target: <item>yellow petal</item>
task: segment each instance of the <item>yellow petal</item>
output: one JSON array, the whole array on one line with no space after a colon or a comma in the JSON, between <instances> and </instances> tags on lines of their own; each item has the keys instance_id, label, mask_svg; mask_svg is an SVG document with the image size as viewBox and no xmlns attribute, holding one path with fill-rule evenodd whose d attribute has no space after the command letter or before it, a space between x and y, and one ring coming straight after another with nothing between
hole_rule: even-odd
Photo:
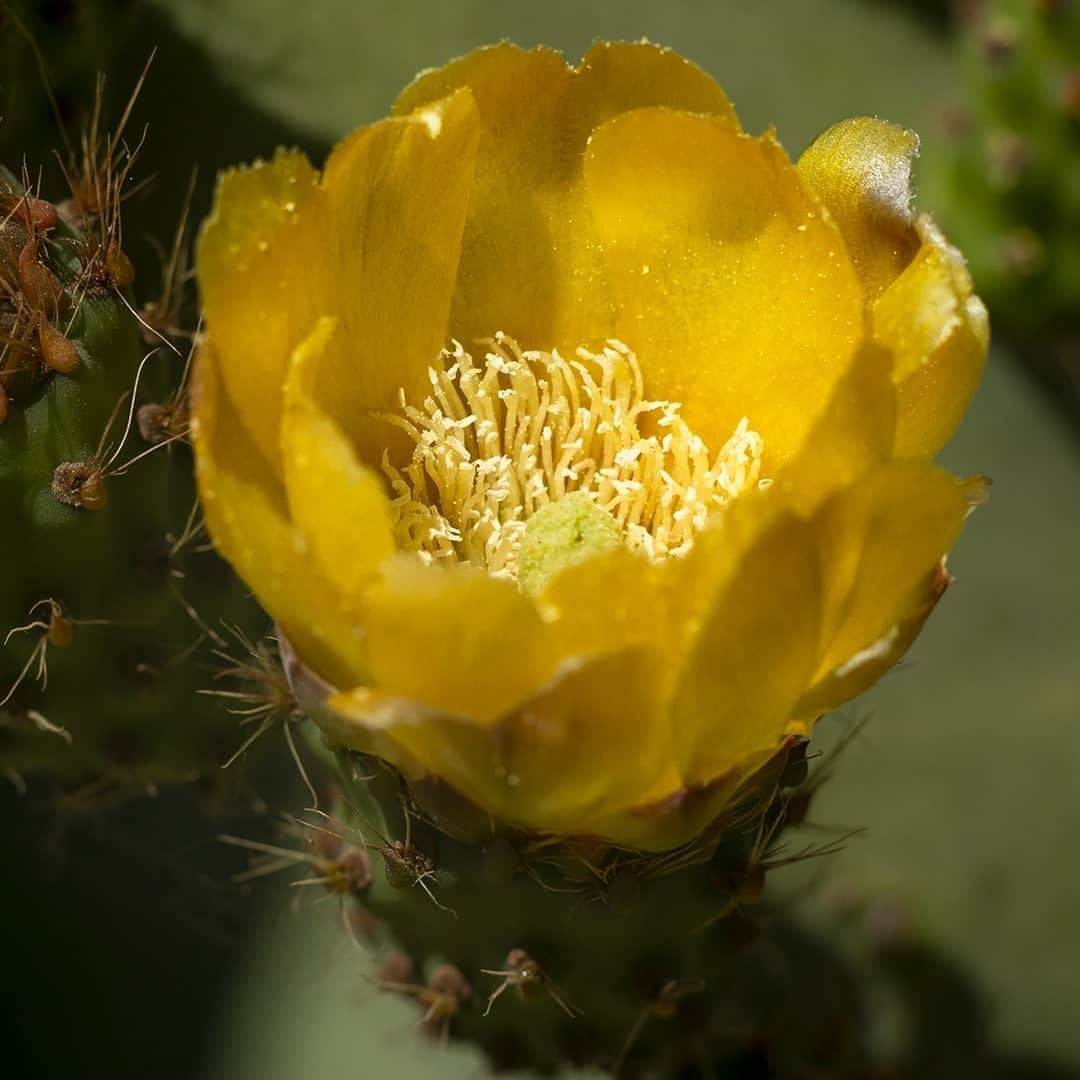
<instances>
[{"instance_id":1,"label":"yellow petal","mask_svg":"<svg viewBox=\"0 0 1080 1080\"><path fill-rule=\"evenodd\" d=\"M488 724L517 705L554 674L555 662L547 631L531 600L521 594L514 582L490 577L484 570L466 564L426 565L414 556L402 556L383 566L380 580L364 594L364 626L374 688L440 711Z\"/></svg>"},{"instance_id":2,"label":"yellow petal","mask_svg":"<svg viewBox=\"0 0 1080 1080\"><path fill-rule=\"evenodd\" d=\"M322 319L310 337L294 353L285 392L285 411L282 426L282 447L286 488L291 516L319 558L324 575L352 601L357 600L381 563L394 554L395 546L390 508L381 477L357 460L352 444L312 397L312 387L322 365L341 361L340 352L347 344L336 320Z\"/></svg>"},{"instance_id":3,"label":"yellow petal","mask_svg":"<svg viewBox=\"0 0 1080 1080\"><path fill-rule=\"evenodd\" d=\"M614 813L606 820L602 820L597 831L603 835L618 836L622 843L645 850L662 851L673 849L697 837L729 808L744 807L742 799L759 806L768 789L762 789L759 773L787 749L787 738L777 744L743 756L738 764L722 775L695 787L681 787L666 795Z\"/></svg>"},{"instance_id":4,"label":"yellow petal","mask_svg":"<svg viewBox=\"0 0 1080 1080\"><path fill-rule=\"evenodd\" d=\"M925 216L915 221L911 209L911 165L919 144L914 133L878 119L860 118L841 122L822 134L801 157L797 168L822 199L839 226L872 307L874 337L894 353L898 404L895 452L900 457L933 457L953 433L981 376L989 335L985 307L972 293L972 283L961 258Z\"/></svg>"},{"instance_id":5,"label":"yellow petal","mask_svg":"<svg viewBox=\"0 0 1080 1080\"><path fill-rule=\"evenodd\" d=\"M312 394L355 440L362 459L378 469L384 445L397 446L400 432L370 418L370 412L397 409L399 388L414 402L429 393L428 371L447 342L447 322L473 180L473 164L480 128L473 97L466 89L405 117L386 120L350 135L329 157L324 174L327 232L324 238L333 305L326 313L338 316L346 343L319 368Z\"/></svg>"},{"instance_id":6,"label":"yellow petal","mask_svg":"<svg viewBox=\"0 0 1080 1080\"><path fill-rule=\"evenodd\" d=\"M671 684L698 629L713 606L716 593L736 570L754 526L748 522L767 508L760 498L752 505L717 513L696 537L692 548L684 556L653 562L621 545L566 569L552 579L536 600L553 636L554 646L563 660L631 649L647 649L667 657L666 677Z\"/></svg>"},{"instance_id":7,"label":"yellow petal","mask_svg":"<svg viewBox=\"0 0 1080 1080\"><path fill-rule=\"evenodd\" d=\"M685 628L705 589L703 544L696 545L685 559L670 559L656 565L622 545L561 571L536 599L556 639L559 655L564 658L589 657L599 653L646 647L668 655L673 665L682 648Z\"/></svg>"},{"instance_id":8,"label":"yellow petal","mask_svg":"<svg viewBox=\"0 0 1080 1080\"><path fill-rule=\"evenodd\" d=\"M399 98L394 111L403 114L467 85L476 97L483 130L476 164L476 182L462 249L461 270L451 316L451 333L468 347L502 329L526 348L574 350L579 344L598 344L611 334L611 312L581 193L582 156L591 128L623 110L659 103L724 116L729 126L736 123L731 105L716 82L671 50L640 44L597 44L577 69L569 67L559 53L545 49L523 50L508 44L480 49L440 69L422 74Z\"/></svg>"},{"instance_id":9,"label":"yellow petal","mask_svg":"<svg viewBox=\"0 0 1080 1080\"><path fill-rule=\"evenodd\" d=\"M989 343L989 325L986 310L980 299L972 294L972 281L960 253L950 246L928 217L917 223L923 243L913 261L878 299L873 308L874 337L894 353L894 380L897 386L898 410L895 452L900 457L933 457L952 435L968 405L982 374Z\"/></svg>"},{"instance_id":10,"label":"yellow petal","mask_svg":"<svg viewBox=\"0 0 1080 1080\"><path fill-rule=\"evenodd\" d=\"M951 581L942 561L923 577L893 615L891 624L882 636L868 644L818 681L803 698L796 710L796 715L804 721L796 730L807 735L813 720L851 700L871 687L903 657L918 635L927 619Z\"/></svg>"},{"instance_id":11,"label":"yellow petal","mask_svg":"<svg viewBox=\"0 0 1080 1080\"><path fill-rule=\"evenodd\" d=\"M497 734L498 756L511 790L501 792L503 806L518 820L527 815L544 828L594 832L598 818L615 806L624 806L633 793L648 789L671 759L670 733L664 717L662 657L648 650L630 650L594 659L570 671L500 722Z\"/></svg>"},{"instance_id":12,"label":"yellow petal","mask_svg":"<svg viewBox=\"0 0 1080 1080\"><path fill-rule=\"evenodd\" d=\"M599 42L594 44L575 71L575 110L578 114L576 147L581 152L589 133L603 122L620 113L639 108L658 105L723 118L733 129L740 127L734 108L719 84L703 70L671 49L641 42Z\"/></svg>"},{"instance_id":13,"label":"yellow petal","mask_svg":"<svg viewBox=\"0 0 1080 1080\"><path fill-rule=\"evenodd\" d=\"M822 507L816 523L819 533L825 587L823 653L814 682L820 682L862 652L888 636L910 611L911 598L956 540L968 508L963 486L951 474L922 462L892 462L882 466L853 486L838 493Z\"/></svg>"},{"instance_id":14,"label":"yellow petal","mask_svg":"<svg viewBox=\"0 0 1080 1080\"><path fill-rule=\"evenodd\" d=\"M324 222L317 174L301 152L279 150L271 163L225 172L219 180L212 216L205 223L198 242L197 265L204 316L223 379L241 420L271 468L278 470L282 386L291 352L310 332L322 280Z\"/></svg>"},{"instance_id":15,"label":"yellow petal","mask_svg":"<svg viewBox=\"0 0 1080 1080\"><path fill-rule=\"evenodd\" d=\"M868 302L877 297L898 275L910 261L919 245L911 216L911 166L918 149L918 137L913 132L878 119L862 117L843 121L826 130L804 153L798 163L798 171L819 196L836 221L865 288Z\"/></svg>"},{"instance_id":16,"label":"yellow petal","mask_svg":"<svg viewBox=\"0 0 1080 1080\"><path fill-rule=\"evenodd\" d=\"M723 586L717 591L685 662L672 707L673 737L686 786L703 785L739 769L747 760L778 746L792 711L812 676L819 649L821 586L813 526L787 513L770 514L765 503L728 516L728 543L741 554Z\"/></svg>"},{"instance_id":17,"label":"yellow petal","mask_svg":"<svg viewBox=\"0 0 1080 1080\"><path fill-rule=\"evenodd\" d=\"M616 305L615 336L634 348L642 363L650 396L682 402L685 419L710 447L722 446L744 415L764 439L764 471L773 473L797 450L847 368L863 329L862 292L837 230L823 214L774 140L747 137L722 120L661 109L642 109L615 117L594 132L586 158L586 182L596 230L604 246L608 282Z\"/></svg>"},{"instance_id":18,"label":"yellow petal","mask_svg":"<svg viewBox=\"0 0 1080 1080\"><path fill-rule=\"evenodd\" d=\"M254 592L310 667L336 685L352 685L367 676L362 647L339 591L329 582L311 558L299 533L290 525L283 489L241 423L221 379L217 357L211 348L200 351L197 368L192 425L200 495L207 526L217 548Z\"/></svg>"},{"instance_id":19,"label":"yellow petal","mask_svg":"<svg viewBox=\"0 0 1080 1080\"><path fill-rule=\"evenodd\" d=\"M282 389L290 357L322 316L336 317L348 342L339 362L322 368L315 395L355 440L366 460L376 465L388 433L369 419L371 410L393 407L399 387L415 393L426 388L426 372L445 342L447 318L472 177L472 159L478 130L471 96L466 90L413 116L383 121L354 133L332 153L321 181L301 154L279 151L271 164L225 174L199 244L198 267L209 336L217 351L228 390L267 461L279 468Z\"/></svg>"},{"instance_id":20,"label":"yellow petal","mask_svg":"<svg viewBox=\"0 0 1080 1080\"><path fill-rule=\"evenodd\" d=\"M660 658L645 650L634 650L596 658L571 668L532 695L527 702L487 725L390 699L385 694L360 690L338 695L328 703L330 716L323 722L336 740L388 758L414 779L436 774L467 799L503 820L535 829L587 834L635 793L649 788L670 757L666 729L660 720Z\"/></svg>"},{"instance_id":21,"label":"yellow petal","mask_svg":"<svg viewBox=\"0 0 1080 1080\"><path fill-rule=\"evenodd\" d=\"M849 370L837 385L825 411L810 431L798 455L775 479L770 493L803 517L810 516L825 498L839 488L852 484L862 475L891 456L895 439L896 415L896 394L892 380L892 356L880 347L867 343L859 350Z\"/></svg>"}]
</instances>

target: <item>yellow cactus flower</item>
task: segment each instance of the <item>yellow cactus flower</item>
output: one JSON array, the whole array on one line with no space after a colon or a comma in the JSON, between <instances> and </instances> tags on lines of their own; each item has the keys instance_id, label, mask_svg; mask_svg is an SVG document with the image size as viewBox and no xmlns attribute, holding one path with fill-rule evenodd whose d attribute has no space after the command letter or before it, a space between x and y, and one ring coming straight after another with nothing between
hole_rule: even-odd
<instances>
[{"instance_id":1,"label":"yellow cactus flower","mask_svg":"<svg viewBox=\"0 0 1080 1080\"><path fill-rule=\"evenodd\" d=\"M382 756L416 784L433 777L492 816L523 828L660 850L686 842L754 786L754 777L825 713L870 686L908 647L948 581L943 562L970 505L970 487L929 462L957 425L982 371L988 322L958 253L908 203L913 134L875 119L850 120L829 130L793 165L774 136L745 134L718 83L672 51L650 45L601 43L575 68L549 49L485 48L418 78L399 98L390 118L356 131L336 147L320 174L296 151L223 176L197 252L206 323L193 416L200 490L211 535L310 670L334 689L316 717L330 741Z\"/></svg>"}]
</instances>

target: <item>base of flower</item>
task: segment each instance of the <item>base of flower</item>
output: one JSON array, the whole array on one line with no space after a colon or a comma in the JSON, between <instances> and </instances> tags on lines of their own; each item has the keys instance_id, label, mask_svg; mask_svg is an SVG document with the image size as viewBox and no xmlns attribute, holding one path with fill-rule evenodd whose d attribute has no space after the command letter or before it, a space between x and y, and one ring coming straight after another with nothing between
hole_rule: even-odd
<instances>
[{"instance_id":1,"label":"base of flower","mask_svg":"<svg viewBox=\"0 0 1080 1080\"><path fill-rule=\"evenodd\" d=\"M380 988L417 999L427 1031L482 1046L495 1065L550 1073L572 1063L597 1067L622 1075L673 1076L703 1060L735 1062L744 1051L739 994L763 981L749 947L760 937L766 874L787 861L779 845L785 829L801 824L818 781L808 775L805 739L784 740L741 798L735 798L688 843L663 853L633 850L599 837L544 834L497 821L436 776L405 777L379 757L346 748L336 750L341 789L331 818L310 822L316 880L342 897L349 929L374 952ZM300 707L318 713L333 690L302 664L282 637L282 663ZM654 811L696 818L710 804L708 791L686 791ZM798 859L832 851L832 843L799 851Z\"/></svg>"},{"instance_id":2,"label":"base of flower","mask_svg":"<svg viewBox=\"0 0 1080 1080\"><path fill-rule=\"evenodd\" d=\"M677 1075L688 1047L700 1047L705 1019L726 1016L730 1009L730 974L743 948L759 935L755 911L762 899L767 870L781 863L776 843L809 789L801 753L777 763L771 802L748 808L723 831L710 830L694 843L664 854L629 851L595 839L543 836L507 829L478 813L465 819L460 799L439 783L409 785L381 760L348 750L338 754L344 793L336 809L347 843L369 850L375 871L348 901L351 926L376 950L383 989L416 997L424 1007L428 1025L483 1046L497 1064L551 1072L571 1062L611 1069L633 1062L647 1063L650 1075ZM457 839L435 823L455 820Z\"/></svg>"}]
</instances>

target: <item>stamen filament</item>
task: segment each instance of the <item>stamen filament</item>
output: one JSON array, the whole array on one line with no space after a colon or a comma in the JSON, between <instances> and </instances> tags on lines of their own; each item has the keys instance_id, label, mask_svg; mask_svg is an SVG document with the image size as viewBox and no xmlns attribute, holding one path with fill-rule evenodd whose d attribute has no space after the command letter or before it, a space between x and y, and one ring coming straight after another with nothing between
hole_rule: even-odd
<instances>
[{"instance_id":1,"label":"stamen filament","mask_svg":"<svg viewBox=\"0 0 1080 1080\"><path fill-rule=\"evenodd\" d=\"M645 399L643 374L633 350L613 339L599 354L580 348L571 362L556 352L525 351L501 332L490 340L481 365L455 341L429 373L431 393L419 407L401 398L401 411L381 417L406 433L413 444L412 459L402 469L382 461L394 495L392 506L400 545L427 560L448 559L483 565L492 575L517 579L519 553L528 520L538 509L581 491L614 519L628 547L654 560L685 555L712 512L760 483L762 440L744 417L713 459L704 441L682 420L679 403Z\"/></svg>"}]
</instances>

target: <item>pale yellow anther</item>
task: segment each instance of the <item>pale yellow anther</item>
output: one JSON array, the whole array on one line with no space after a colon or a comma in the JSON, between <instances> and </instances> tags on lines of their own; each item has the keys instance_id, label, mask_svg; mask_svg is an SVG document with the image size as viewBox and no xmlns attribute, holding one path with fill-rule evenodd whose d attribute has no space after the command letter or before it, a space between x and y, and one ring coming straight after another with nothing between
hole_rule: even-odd
<instances>
[{"instance_id":1,"label":"pale yellow anther","mask_svg":"<svg viewBox=\"0 0 1080 1080\"><path fill-rule=\"evenodd\" d=\"M401 395L401 411L381 417L408 433L414 447L410 463L400 469L383 460L394 494L392 507L399 546L426 559L451 559L484 566L492 575L518 580L521 549L529 519L538 509L577 491L612 517L628 547L654 560L684 555L712 512L759 483L762 440L744 417L716 456L681 418L679 403L647 400L636 354L614 339L598 354L580 348L571 362L556 352L523 351L511 338L497 333L479 365L458 342L443 353L441 366L430 369L431 394L419 407Z\"/></svg>"}]
</instances>

